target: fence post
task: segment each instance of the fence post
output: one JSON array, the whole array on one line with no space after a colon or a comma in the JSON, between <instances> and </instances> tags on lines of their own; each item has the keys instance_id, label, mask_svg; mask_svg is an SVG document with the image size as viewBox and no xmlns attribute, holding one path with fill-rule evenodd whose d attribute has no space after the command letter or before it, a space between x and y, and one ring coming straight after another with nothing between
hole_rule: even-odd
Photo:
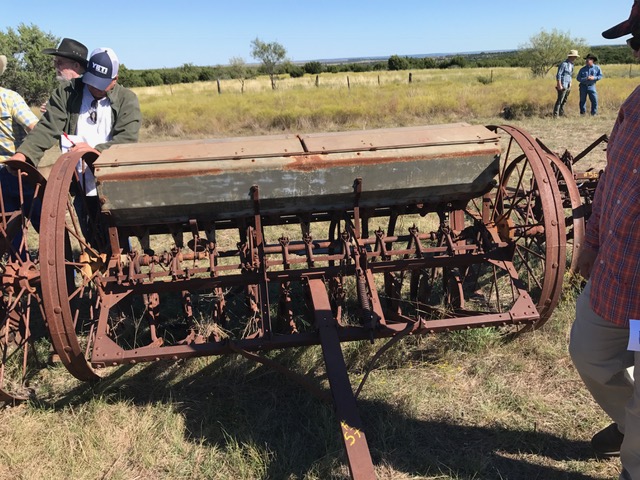
<instances>
[{"instance_id":1,"label":"fence post","mask_svg":"<svg viewBox=\"0 0 640 480\"><path fill-rule=\"evenodd\" d=\"M220 81L221 80L217 79L217 90L218 94L221 94L221 88Z\"/></svg>"},{"instance_id":2,"label":"fence post","mask_svg":"<svg viewBox=\"0 0 640 480\"><path fill-rule=\"evenodd\" d=\"M349 91L350 89L350 80L348 75L347 77L347 84Z\"/></svg>"},{"instance_id":3,"label":"fence post","mask_svg":"<svg viewBox=\"0 0 640 480\"><path fill-rule=\"evenodd\" d=\"M319 75L316 75L315 82L315 86L318 87L319 85Z\"/></svg>"},{"instance_id":4,"label":"fence post","mask_svg":"<svg viewBox=\"0 0 640 480\"><path fill-rule=\"evenodd\" d=\"M494 82L493 81L493 70L491 70L490 73L490 83Z\"/></svg>"},{"instance_id":5,"label":"fence post","mask_svg":"<svg viewBox=\"0 0 640 480\"><path fill-rule=\"evenodd\" d=\"M378 85L382 84L380 82L380 75L377 76Z\"/></svg>"},{"instance_id":6,"label":"fence post","mask_svg":"<svg viewBox=\"0 0 640 480\"><path fill-rule=\"evenodd\" d=\"M409 75L408 79L408 83L411 84L412 82L412 72L410 72Z\"/></svg>"}]
</instances>

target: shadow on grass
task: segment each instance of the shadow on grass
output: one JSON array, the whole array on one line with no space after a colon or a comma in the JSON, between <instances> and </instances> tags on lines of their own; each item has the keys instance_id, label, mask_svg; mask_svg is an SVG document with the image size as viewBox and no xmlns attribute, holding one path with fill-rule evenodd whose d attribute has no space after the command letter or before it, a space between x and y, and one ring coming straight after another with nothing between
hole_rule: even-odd
<instances>
[{"instance_id":1,"label":"shadow on grass","mask_svg":"<svg viewBox=\"0 0 640 480\"><path fill-rule=\"evenodd\" d=\"M227 356L215 359L196 360L206 366L185 377L184 365L158 363L132 369L123 367L108 379L96 385L82 384L54 404L45 407L58 409L87 402L96 395L108 402L130 401L136 405L146 405L165 402L171 404L185 419L189 440L228 451L231 441L236 445L255 445L271 453L266 479L302 478L311 471L316 478L343 478L335 465L346 463L346 457L339 436L339 427L330 407L318 400L297 384L278 373L239 358ZM487 479L560 479L577 480L594 478L586 475L526 461L532 456L543 463L588 461L592 456L588 442L568 440L543 432L518 430L501 427L478 427L437 420L421 420L406 412L402 407L383 401L359 400L358 404L374 463L388 465L395 471L417 476L470 480ZM302 354L299 350L283 354L289 364Z\"/></svg>"}]
</instances>

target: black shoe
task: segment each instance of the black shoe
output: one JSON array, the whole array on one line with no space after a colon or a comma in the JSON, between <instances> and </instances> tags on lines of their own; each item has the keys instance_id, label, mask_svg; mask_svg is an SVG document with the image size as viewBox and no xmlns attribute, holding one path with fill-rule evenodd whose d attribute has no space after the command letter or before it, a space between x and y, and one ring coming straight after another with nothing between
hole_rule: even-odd
<instances>
[{"instance_id":1,"label":"black shoe","mask_svg":"<svg viewBox=\"0 0 640 480\"><path fill-rule=\"evenodd\" d=\"M594 435L591 441L591 445L597 456L606 457L616 457L620 455L620 448L624 438L624 434L619 431L616 423L613 423Z\"/></svg>"}]
</instances>

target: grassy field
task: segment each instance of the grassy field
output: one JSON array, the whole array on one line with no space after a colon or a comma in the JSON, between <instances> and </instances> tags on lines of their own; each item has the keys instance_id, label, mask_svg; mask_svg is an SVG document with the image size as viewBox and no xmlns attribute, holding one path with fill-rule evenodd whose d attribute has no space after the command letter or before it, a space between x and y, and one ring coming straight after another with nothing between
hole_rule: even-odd
<instances>
[{"instance_id":1,"label":"grassy field","mask_svg":"<svg viewBox=\"0 0 640 480\"><path fill-rule=\"evenodd\" d=\"M284 376L237 357L225 357L121 367L99 385L85 385L74 380L60 365L43 369L37 382L38 398L25 404L0 411L0 479L340 479L349 477L333 411ZM507 342L491 329L405 339L384 356L380 367L371 374L358 402L379 479L571 479L617 479L618 460L594 460L588 442L593 433L609 423L584 388L567 354L567 343L577 292L572 282L566 282L564 299L544 329ZM555 99L554 80L531 80L525 70L494 69L490 85L477 80L491 75L491 71L465 70L414 72L412 85L406 85L406 74L377 74L350 75L351 89L346 88L345 75L321 75L318 89L311 78L281 81L278 92L269 91L265 78L248 82L244 95L233 81L222 83L223 95L218 95L214 83L138 90L145 119L142 141L308 131L326 131L465 121L480 124L512 123L526 128L555 151L577 153L603 133L610 133L619 105L640 80L629 77L629 66L603 68L606 78L598 88L602 99L601 114L594 118L577 115L577 87L570 98L567 118L553 119L548 114ZM316 347L277 353L275 358L327 389L321 353ZM358 385L369 357L383 344L355 343L342 345L353 385ZM519 105L526 112L507 122L498 115L507 105ZM584 161L584 168L604 165L604 152L600 148Z\"/></svg>"}]
</instances>

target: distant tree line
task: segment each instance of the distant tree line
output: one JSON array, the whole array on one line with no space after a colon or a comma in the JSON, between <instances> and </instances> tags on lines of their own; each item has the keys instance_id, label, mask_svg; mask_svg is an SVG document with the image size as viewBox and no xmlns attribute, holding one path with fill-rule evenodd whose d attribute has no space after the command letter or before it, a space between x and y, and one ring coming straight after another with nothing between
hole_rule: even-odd
<instances>
[{"instance_id":1,"label":"distant tree line","mask_svg":"<svg viewBox=\"0 0 640 480\"><path fill-rule=\"evenodd\" d=\"M488 52L438 57L415 57L392 55L386 62L382 60L339 63L325 63L313 61L302 64L285 61L276 67L273 72L277 76L290 76L296 78L306 75L317 75L323 73L337 73L434 69L467 68L531 67L531 60L527 51L516 50L501 52ZM245 70L239 73L237 67L230 66L198 67L188 63L180 67L149 70L127 70L120 74L120 82L129 87L163 85L201 81L236 79L241 80L249 79L265 73L261 66L245 66ZM591 53L597 56L600 64L633 64L637 63L628 47L620 45L592 47L583 54ZM565 57L553 61L554 66ZM582 62L578 59L577 64Z\"/></svg>"}]
</instances>

